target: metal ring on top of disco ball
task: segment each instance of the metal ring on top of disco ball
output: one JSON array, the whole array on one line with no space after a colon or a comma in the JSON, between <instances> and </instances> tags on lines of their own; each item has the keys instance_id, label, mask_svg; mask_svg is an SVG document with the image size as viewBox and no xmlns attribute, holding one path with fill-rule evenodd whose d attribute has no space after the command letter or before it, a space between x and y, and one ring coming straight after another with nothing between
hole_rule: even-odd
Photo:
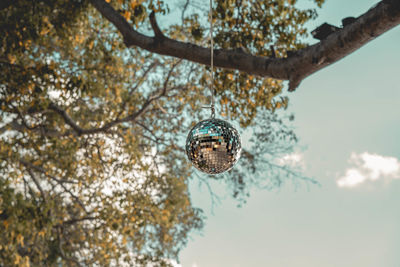
<instances>
[{"instance_id":1,"label":"metal ring on top of disco ball","mask_svg":"<svg viewBox=\"0 0 400 267\"><path fill-rule=\"evenodd\" d=\"M241 150L241 142L239 132L227 122L222 120L212 118L200 122L193 127L189 133L186 142L186 153L188 158L198 170L210 174L218 174L230 170L239 159Z\"/></svg>"}]
</instances>

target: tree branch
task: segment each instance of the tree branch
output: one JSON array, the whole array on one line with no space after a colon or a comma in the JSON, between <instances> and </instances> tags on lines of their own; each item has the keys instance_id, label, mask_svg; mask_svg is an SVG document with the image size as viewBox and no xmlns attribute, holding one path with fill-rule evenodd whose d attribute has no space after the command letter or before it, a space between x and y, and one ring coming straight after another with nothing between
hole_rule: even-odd
<instances>
[{"instance_id":1,"label":"tree branch","mask_svg":"<svg viewBox=\"0 0 400 267\"><path fill-rule=\"evenodd\" d=\"M65 180L62 180L58 179L55 177L48 174L45 169L42 168L31 163L30 162L23 159L20 159L21 164L23 164L28 170L28 171L32 169L42 173L46 175L48 177L54 180L78 203L85 212L86 214L90 214L89 213L86 209L85 206L80 199L76 195L72 193L70 189L67 188L64 184ZM39 186L36 183L35 179L33 179L36 185ZM38 189L42 192L41 188Z\"/></svg>"},{"instance_id":2,"label":"tree branch","mask_svg":"<svg viewBox=\"0 0 400 267\"><path fill-rule=\"evenodd\" d=\"M166 80L163 87L160 93L149 96L140 109L133 113L126 116L122 118L118 118L105 124L105 125L101 127L97 127L86 129L81 127L70 117L66 111L54 103L49 103L49 109L50 109L58 113L64 120L78 135L84 135L93 134L101 132L105 132L114 126L121 123L125 122L134 121L144 113L148 108L152 102L159 99L165 95L167 91L167 85L173 70L181 61L181 60L174 64L169 72Z\"/></svg>"},{"instance_id":3,"label":"tree branch","mask_svg":"<svg viewBox=\"0 0 400 267\"><path fill-rule=\"evenodd\" d=\"M303 79L315 72L345 57L375 38L396 26L400 23L400 4L398 0L382 0L379 4L372 8L349 24L334 32L318 43L297 51L286 58L280 58L262 57L232 50L222 49L214 50L214 66L229 69L234 69L255 75L290 81L290 91L295 90ZM155 28L156 37L149 37L138 32L110 5L103 0L90 0L94 7L108 20L114 24L123 37L126 47L137 46L150 52L184 59L206 65L210 65L210 49L193 44L177 41L164 36L161 40L157 34L159 29ZM152 24L154 29L155 18L152 18Z\"/></svg>"},{"instance_id":4,"label":"tree branch","mask_svg":"<svg viewBox=\"0 0 400 267\"><path fill-rule=\"evenodd\" d=\"M43 202L46 202L46 199L45 194L39 182L35 176L35 175L32 171L31 169L26 166L25 166L28 172L36 186L40 192L42 196L43 200Z\"/></svg>"},{"instance_id":5,"label":"tree branch","mask_svg":"<svg viewBox=\"0 0 400 267\"><path fill-rule=\"evenodd\" d=\"M157 38L161 39L165 38L165 37L158 25L156 20L155 17L155 13L156 12L152 11L149 17L151 25L155 35Z\"/></svg>"},{"instance_id":6,"label":"tree branch","mask_svg":"<svg viewBox=\"0 0 400 267\"><path fill-rule=\"evenodd\" d=\"M93 134L101 132L105 132L114 126L120 123L125 122L131 121L135 120L138 116L142 115L149 105L153 100L154 99L149 98L143 105L141 109L134 113L127 116L123 118L114 120L105 124L104 126L100 127L89 128L87 129L81 127L70 117L66 111L57 105L53 103L51 103L48 107L58 113L64 119L65 123L72 127L73 130L79 135L84 135Z\"/></svg>"},{"instance_id":7,"label":"tree branch","mask_svg":"<svg viewBox=\"0 0 400 267\"><path fill-rule=\"evenodd\" d=\"M58 137L67 136L71 134L77 135L74 131L70 130L69 130L65 132L60 132L56 130L52 129L49 129L42 125L39 125L32 128L32 127L28 128L24 125L20 124L14 120L0 128L0 135L9 130L13 130L21 132L23 132L26 130L28 130L36 133L46 137Z\"/></svg>"},{"instance_id":8,"label":"tree branch","mask_svg":"<svg viewBox=\"0 0 400 267\"><path fill-rule=\"evenodd\" d=\"M71 219L63 222L62 224L67 225L71 225L79 222L86 221L90 221L94 220L99 219L99 217L85 216L87 217L75 218Z\"/></svg>"},{"instance_id":9,"label":"tree branch","mask_svg":"<svg viewBox=\"0 0 400 267\"><path fill-rule=\"evenodd\" d=\"M51 175L49 175L47 171L41 167L35 165L30 162L23 159L20 159L21 164L22 164L26 167L34 170L41 173L45 174L45 175L58 183L66 183L75 184L75 182L70 181L63 179L59 179Z\"/></svg>"},{"instance_id":10,"label":"tree branch","mask_svg":"<svg viewBox=\"0 0 400 267\"><path fill-rule=\"evenodd\" d=\"M61 259L62 257L65 261L75 263L75 265L79 267L82 266L78 260L76 258L72 257L68 257L65 253L63 247L62 248L64 240L62 236L63 233L60 231L63 231L63 229L57 228L57 232L59 241L58 245L59 251L61 255Z\"/></svg>"}]
</instances>

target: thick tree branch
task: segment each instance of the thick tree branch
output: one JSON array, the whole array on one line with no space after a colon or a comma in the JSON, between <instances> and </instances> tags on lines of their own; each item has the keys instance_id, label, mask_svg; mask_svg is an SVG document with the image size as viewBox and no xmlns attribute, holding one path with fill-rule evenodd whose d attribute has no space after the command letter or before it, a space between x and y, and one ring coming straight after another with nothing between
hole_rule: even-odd
<instances>
[{"instance_id":1,"label":"thick tree branch","mask_svg":"<svg viewBox=\"0 0 400 267\"><path fill-rule=\"evenodd\" d=\"M289 91L293 91L299 85L302 80L317 71L341 59L400 23L400 0L382 0L379 4L372 8L349 24L333 33L318 43L297 51L286 58L276 58L262 57L232 50L221 49L214 52L214 66L224 68L237 70L264 77L268 77L290 81ZM131 25L110 5L103 0L90 0L96 9L108 20L114 24L123 37L127 47L136 46L154 53L172 56L206 65L210 65L210 49L193 44L177 41L164 36L160 38L158 26L156 26L154 16L151 20L156 36L150 37L142 34L133 29Z\"/></svg>"}]
</instances>

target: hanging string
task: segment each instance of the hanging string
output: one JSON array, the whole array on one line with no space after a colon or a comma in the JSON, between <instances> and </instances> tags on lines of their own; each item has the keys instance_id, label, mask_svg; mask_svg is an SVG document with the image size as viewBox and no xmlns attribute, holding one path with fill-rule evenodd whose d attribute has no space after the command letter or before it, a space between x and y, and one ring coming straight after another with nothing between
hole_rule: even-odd
<instances>
[{"instance_id":1,"label":"hanging string","mask_svg":"<svg viewBox=\"0 0 400 267\"><path fill-rule=\"evenodd\" d=\"M213 22L212 9L213 11L212 4L212 0L210 0L210 33L211 51L211 81L210 85L211 95L211 118L214 118L215 116L215 111L214 94L214 90L213 86L214 82L213 61L213 45L214 47L213 38Z\"/></svg>"}]
</instances>

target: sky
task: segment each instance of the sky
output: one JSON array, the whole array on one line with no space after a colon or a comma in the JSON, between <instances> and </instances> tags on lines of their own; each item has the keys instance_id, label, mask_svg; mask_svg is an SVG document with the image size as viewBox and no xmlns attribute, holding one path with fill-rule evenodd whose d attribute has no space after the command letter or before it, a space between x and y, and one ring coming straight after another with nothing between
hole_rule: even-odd
<instances>
[{"instance_id":1,"label":"sky","mask_svg":"<svg viewBox=\"0 0 400 267\"><path fill-rule=\"evenodd\" d=\"M321 185L301 185L297 188L288 182L278 189L270 191L252 189L246 204L238 209L236 201L231 198L221 186L216 186L215 190L221 197L221 202L212 208L206 189L192 182L191 191L194 205L203 209L207 217L203 233L193 233L186 248L180 253L182 267L257 267L262 266L285 267L400 267L400 85L398 80L400 75L400 26L379 37L347 57L307 78L294 93L290 93L290 105L288 112L294 112L296 119L293 125L300 140L299 145L304 148L297 157L305 167L304 174L317 180ZM342 17L361 15L379 1L370 0L328 0L319 13L318 19L308 25L310 30L325 22L340 26ZM301 0L299 5L308 5L310 0Z\"/></svg>"}]
</instances>

